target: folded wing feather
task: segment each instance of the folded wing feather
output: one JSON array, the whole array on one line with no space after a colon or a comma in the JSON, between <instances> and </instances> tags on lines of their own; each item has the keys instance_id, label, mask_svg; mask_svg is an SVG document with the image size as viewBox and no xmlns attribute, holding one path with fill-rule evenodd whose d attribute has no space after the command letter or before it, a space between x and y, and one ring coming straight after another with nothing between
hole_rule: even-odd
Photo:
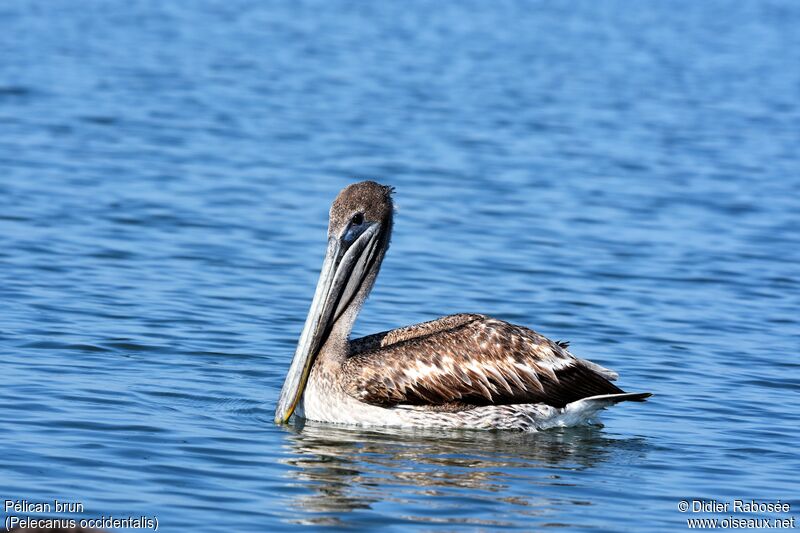
<instances>
[{"instance_id":1,"label":"folded wing feather","mask_svg":"<svg viewBox=\"0 0 800 533\"><path fill-rule=\"evenodd\" d=\"M590 396L624 392L608 380L617 377L615 373L596 364L576 358L562 345L549 340L529 329L481 315L452 315L438 320L358 339L351 343L351 356L344 362L345 390L352 396L366 403L383 406L403 404L436 406L457 402L469 405L544 403L557 407Z\"/></svg>"}]
</instances>

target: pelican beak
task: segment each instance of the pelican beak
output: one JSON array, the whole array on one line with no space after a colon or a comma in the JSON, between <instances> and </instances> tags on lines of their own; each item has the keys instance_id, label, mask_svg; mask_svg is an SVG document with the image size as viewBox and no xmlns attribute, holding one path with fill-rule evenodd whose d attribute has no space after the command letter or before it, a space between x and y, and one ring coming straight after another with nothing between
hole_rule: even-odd
<instances>
[{"instance_id":1,"label":"pelican beak","mask_svg":"<svg viewBox=\"0 0 800 533\"><path fill-rule=\"evenodd\" d=\"M381 224L376 222L366 222L358 228L347 227L340 237L333 236L329 238L326 254L313 300L291 364L284 382L276 408L274 421L279 424L286 423L294 412L304 392L312 366L321 348L327 339L333 326L355 297L368 273L378 254Z\"/></svg>"}]
</instances>

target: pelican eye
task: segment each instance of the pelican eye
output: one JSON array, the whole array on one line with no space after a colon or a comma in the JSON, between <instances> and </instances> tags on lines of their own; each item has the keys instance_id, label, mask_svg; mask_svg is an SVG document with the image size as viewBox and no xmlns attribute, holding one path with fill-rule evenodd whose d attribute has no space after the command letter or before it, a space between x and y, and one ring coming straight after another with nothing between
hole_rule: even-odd
<instances>
[{"instance_id":1,"label":"pelican eye","mask_svg":"<svg viewBox=\"0 0 800 533\"><path fill-rule=\"evenodd\" d=\"M365 218L363 212L358 212L353 214L346 228L342 237L346 243L351 243L367 229L365 225Z\"/></svg>"}]
</instances>

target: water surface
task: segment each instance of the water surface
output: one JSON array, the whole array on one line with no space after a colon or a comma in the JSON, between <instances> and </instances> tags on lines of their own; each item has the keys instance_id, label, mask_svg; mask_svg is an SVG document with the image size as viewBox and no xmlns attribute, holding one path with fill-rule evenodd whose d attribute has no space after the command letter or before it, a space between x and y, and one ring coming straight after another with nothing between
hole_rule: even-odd
<instances>
[{"instance_id":1,"label":"water surface","mask_svg":"<svg viewBox=\"0 0 800 533\"><path fill-rule=\"evenodd\" d=\"M395 3L296 2L281 4L229 0L225 2L5 2L0 9L0 371L0 498L82 501L86 517L156 515L164 531L279 531L306 524L318 527L441 530L545 529L608 531L685 529L678 500L752 498L798 502L800 238L800 7L792 2L701 2ZM656 394L647 404L621 405L603 414L604 426L526 434L341 429L312 423L279 428L271 422L274 404L309 305L324 250L328 205L341 187L363 177L395 185L398 208L392 247L355 332L358 336L458 312L483 312L571 342L573 352L620 371L622 388Z\"/></svg>"}]
</instances>

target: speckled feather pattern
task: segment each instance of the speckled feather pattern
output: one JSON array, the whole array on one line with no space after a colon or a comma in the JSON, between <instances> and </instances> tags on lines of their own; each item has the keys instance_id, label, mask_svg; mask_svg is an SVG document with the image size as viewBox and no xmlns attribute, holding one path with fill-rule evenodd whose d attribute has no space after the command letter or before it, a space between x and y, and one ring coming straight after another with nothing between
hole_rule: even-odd
<instances>
[{"instance_id":1,"label":"speckled feather pattern","mask_svg":"<svg viewBox=\"0 0 800 533\"><path fill-rule=\"evenodd\" d=\"M369 336L345 344L332 340L323 347L322 354L331 354L345 350L351 354L345 359L323 355L314 366L298 412L299 416L315 420L341 424L369 426L431 427L528 430L533 431L550 427L581 424L593 419L598 410L624 399L639 399L626 394L558 345L527 329L481 315L462 314ZM604 383L597 391L583 393L573 392L574 400L565 402L563 391L550 398L543 396L548 390L562 391L554 378L574 367L582 367L583 375L592 375L591 382ZM537 380L501 377L522 364L541 369ZM528 346L518 360L511 356L509 366L498 365L497 360L509 361L502 351L504 346ZM506 336L506 343L500 342L500 351L489 350L474 341L483 337ZM437 354L454 365L465 365L467 369L434 364L424 353ZM452 377L463 375L468 379L460 379L460 388L452 382ZM419 390L425 390L428 401L420 403ZM420 375L422 366L439 370ZM612 371L593 365L611 375ZM513 340L515 336L523 336L525 340ZM504 370L489 370L490 365Z\"/></svg>"},{"instance_id":2,"label":"speckled feather pattern","mask_svg":"<svg viewBox=\"0 0 800 533\"><path fill-rule=\"evenodd\" d=\"M355 341L350 346L350 355L343 365L342 373L347 393L363 402L385 406L401 404L438 405L449 402L462 402L472 405L542 403L559 407L588 396L623 393L606 378L611 372L599 373L596 365L590 366L572 355L564 348L529 329L479 314L460 314Z\"/></svg>"},{"instance_id":3,"label":"speckled feather pattern","mask_svg":"<svg viewBox=\"0 0 800 533\"><path fill-rule=\"evenodd\" d=\"M361 426L379 426L498 430L537 431L554 427L563 427L585 424L593 421L598 411L621 400L638 398L626 398L626 394L590 397L573 402L562 408L554 407L543 403L473 406L462 404L429 405L423 406L401 405L390 407L382 407L361 402L345 392L336 377L317 368L310 377L308 385L296 413L301 418L337 424Z\"/></svg>"}]
</instances>

